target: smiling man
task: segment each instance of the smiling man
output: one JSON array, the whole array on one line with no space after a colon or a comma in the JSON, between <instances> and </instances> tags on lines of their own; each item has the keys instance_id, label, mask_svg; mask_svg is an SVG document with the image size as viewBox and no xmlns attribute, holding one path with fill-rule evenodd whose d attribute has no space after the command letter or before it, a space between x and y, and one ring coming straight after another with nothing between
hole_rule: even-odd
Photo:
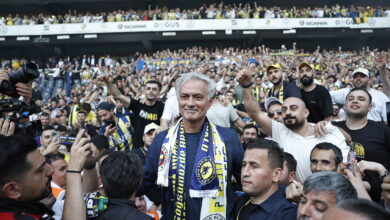
<instances>
[{"instance_id":1,"label":"smiling man","mask_svg":"<svg viewBox=\"0 0 390 220\"><path fill-rule=\"evenodd\" d=\"M156 196L156 189L162 189L162 214L167 219L233 219L234 198L231 179L233 174L238 182L240 178L240 173L243 151L237 135L232 129L216 126L208 121L206 114L212 103L215 91L215 82L208 77L194 72L181 76L176 82L176 90L181 118L176 124L169 129L158 134L149 148L144 169L143 187L141 189L152 201Z\"/></svg>"},{"instance_id":2,"label":"smiling man","mask_svg":"<svg viewBox=\"0 0 390 220\"><path fill-rule=\"evenodd\" d=\"M386 106L386 102L390 101L388 97L382 92L369 87L370 75L368 70L363 68L358 68L353 71L352 76L353 77L352 81L353 87L365 90L371 95L372 99L372 109L368 113L367 118L374 121L379 121L387 123ZM344 88L339 90L333 91L329 91L333 102L340 105L345 105L346 97L351 90L350 88Z\"/></svg>"},{"instance_id":3,"label":"smiling man","mask_svg":"<svg viewBox=\"0 0 390 220\"><path fill-rule=\"evenodd\" d=\"M110 78L106 75L99 75L98 80L105 82L110 92L115 98L115 100L119 100L126 107L134 113L134 119L131 123L134 129L133 148L143 147L143 141L142 139L145 126L151 123L155 123L159 125L162 114L164 109L164 104L157 100L161 89L161 85L158 81L154 80L150 80L146 82L145 87L145 96L146 98L145 103L141 103L140 101L133 98L123 95L114 83L112 83Z\"/></svg>"},{"instance_id":4,"label":"smiling man","mask_svg":"<svg viewBox=\"0 0 390 220\"><path fill-rule=\"evenodd\" d=\"M282 105L282 115L284 124L276 121L268 117L261 111L257 102L250 89L251 67L239 74L238 79L239 83L243 87L245 108L250 116L257 124L261 130L275 141L287 152L293 155L298 164L297 169L297 177L302 182L311 174L310 165L310 154L315 145L322 142L328 142L332 143L340 148L345 158L346 158L349 149L345 142L345 138L338 128L330 124L326 125L329 126L328 133L320 137L314 137L314 126L307 121L309 111L301 99L294 97L287 98Z\"/></svg>"},{"instance_id":5,"label":"smiling man","mask_svg":"<svg viewBox=\"0 0 390 220\"><path fill-rule=\"evenodd\" d=\"M346 97L345 106L346 117L344 121L333 122L333 124L345 130L351 137L354 144L354 150L356 153L357 161L362 159L379 163L388 169L390 166L390 129L385 123L369 120L368 113L373 109L373 98L369 92L365 89L353 88ZM371 186L370 195L373 200L380 201L381 189L380 187L381 181L378 175L374 172L365 171L365 180L369 182Z\"/></svg>"}]
</instances>

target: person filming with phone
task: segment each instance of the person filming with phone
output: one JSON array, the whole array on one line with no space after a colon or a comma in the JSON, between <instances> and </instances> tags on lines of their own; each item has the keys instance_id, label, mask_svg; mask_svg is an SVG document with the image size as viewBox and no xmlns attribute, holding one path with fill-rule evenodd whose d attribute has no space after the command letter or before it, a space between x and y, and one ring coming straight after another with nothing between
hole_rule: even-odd
<instances>
[{"instance_id":1,"label":"person filming with phone","mask_svg":"<svg viewBox=\"0 0 390 220\"><path fill-rule=\"evenodd\" d=\"M115 115L114 110L115 106L106 102L101 102L97 108L97 113L100 120L104 123L97 134L106 136L109 140L109 144L111 149L125 151L131 151L133 148L133 141L134 136L133 129L131 122L130 113L128 112L121 114Z\"/></svg>"},{"instance_id":2,"label":"person filming with phone","mask_svg":"<svg viewBox=\"0 0 390 220\"><path fill-rule=\"evenodd\" d=\"M390 128L384 123L371 120L368 119L368 113L372 108L373 104L371 94L367 92L367 90L358 88L354 88L347 94L345 102L345 108L346 116L344 121L332 122L332 124L341 128L347 132L351 136L354 150L356 154L356 160L359 161L364 160L381 164L388 170L390 167ZM380 186L381 182L380 174L366 170L364 172L365 176L364 180L368 182L369 186L366 187L368 190L372 199L376 201L380 200L381 190ZM316 133L322 133L327 132L323 125L327 122L323 121L322 126L320 122L316 127Z\"/></svg>"}]
</instances>

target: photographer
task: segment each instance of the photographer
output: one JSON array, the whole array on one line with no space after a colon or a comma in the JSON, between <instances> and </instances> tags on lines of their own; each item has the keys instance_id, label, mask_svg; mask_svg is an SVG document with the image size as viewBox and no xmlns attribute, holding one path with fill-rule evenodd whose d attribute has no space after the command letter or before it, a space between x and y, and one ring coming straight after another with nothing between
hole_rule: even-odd
<instances>
[{"instance_id":1,"label":"photographer","mask_svg":"<svg viewBox=\"0 0 390 220\"><path fill-rule=\"evenodd\" d=\"M26 83L20 83L20 82L15 84L16 89L18 93L18 95L23 97L23 101L27 104L29 104L32 96L32 87L30 84ZM10 81L10 80L9 76L5 70L0 70L0 85L2 85L3 81Z\"/></svg>"}]
</instances>

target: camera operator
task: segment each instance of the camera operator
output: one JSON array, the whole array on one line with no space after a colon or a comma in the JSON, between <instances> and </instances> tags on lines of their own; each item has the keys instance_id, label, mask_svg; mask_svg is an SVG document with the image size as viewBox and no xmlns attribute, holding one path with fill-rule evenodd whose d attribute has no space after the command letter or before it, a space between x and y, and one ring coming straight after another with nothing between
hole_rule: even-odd
<instances>
[{"instance_id":1,"label":"camera operator","mask_svg":"<svg viewBox=\"0 0 390 220\"><path fill-rule=\"evenodd\" d=\"M18 95L22 96L23 97L23 101L27 104L29 104L32 96L32 87L30 84L26 83L20 83L20 82L15 84L16 90L18 91ZM0 70L0 86L3 82L4 81L10 81L9 76L5 70Z\"/></svg>"}]
</instances>

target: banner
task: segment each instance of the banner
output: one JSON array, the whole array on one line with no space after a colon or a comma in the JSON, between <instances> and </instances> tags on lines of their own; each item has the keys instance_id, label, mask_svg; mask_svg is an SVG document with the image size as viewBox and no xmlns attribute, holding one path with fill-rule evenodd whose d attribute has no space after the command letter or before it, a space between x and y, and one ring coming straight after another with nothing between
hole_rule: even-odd
<instances>
[{"instance_id":1,"label":"banner","mask_svg":"<svg viewBox=\"0 0 390 220\"><path fill-rule=\"evenodd\" d=\"M212 19L190 20L169 20L147 21L114 22L96 23L59 24L45 25L34 25L0 26L0 36L33 36L56 35L85 34L125 33L140 32L155 32L178 31L207 31L246 30L284 30L304 28L342 28L361 29L368 28L372 29L379 28L390 28L390 17L374 17L370 18L291 18L269 19Z\"/></svg>"}]
</instances>

